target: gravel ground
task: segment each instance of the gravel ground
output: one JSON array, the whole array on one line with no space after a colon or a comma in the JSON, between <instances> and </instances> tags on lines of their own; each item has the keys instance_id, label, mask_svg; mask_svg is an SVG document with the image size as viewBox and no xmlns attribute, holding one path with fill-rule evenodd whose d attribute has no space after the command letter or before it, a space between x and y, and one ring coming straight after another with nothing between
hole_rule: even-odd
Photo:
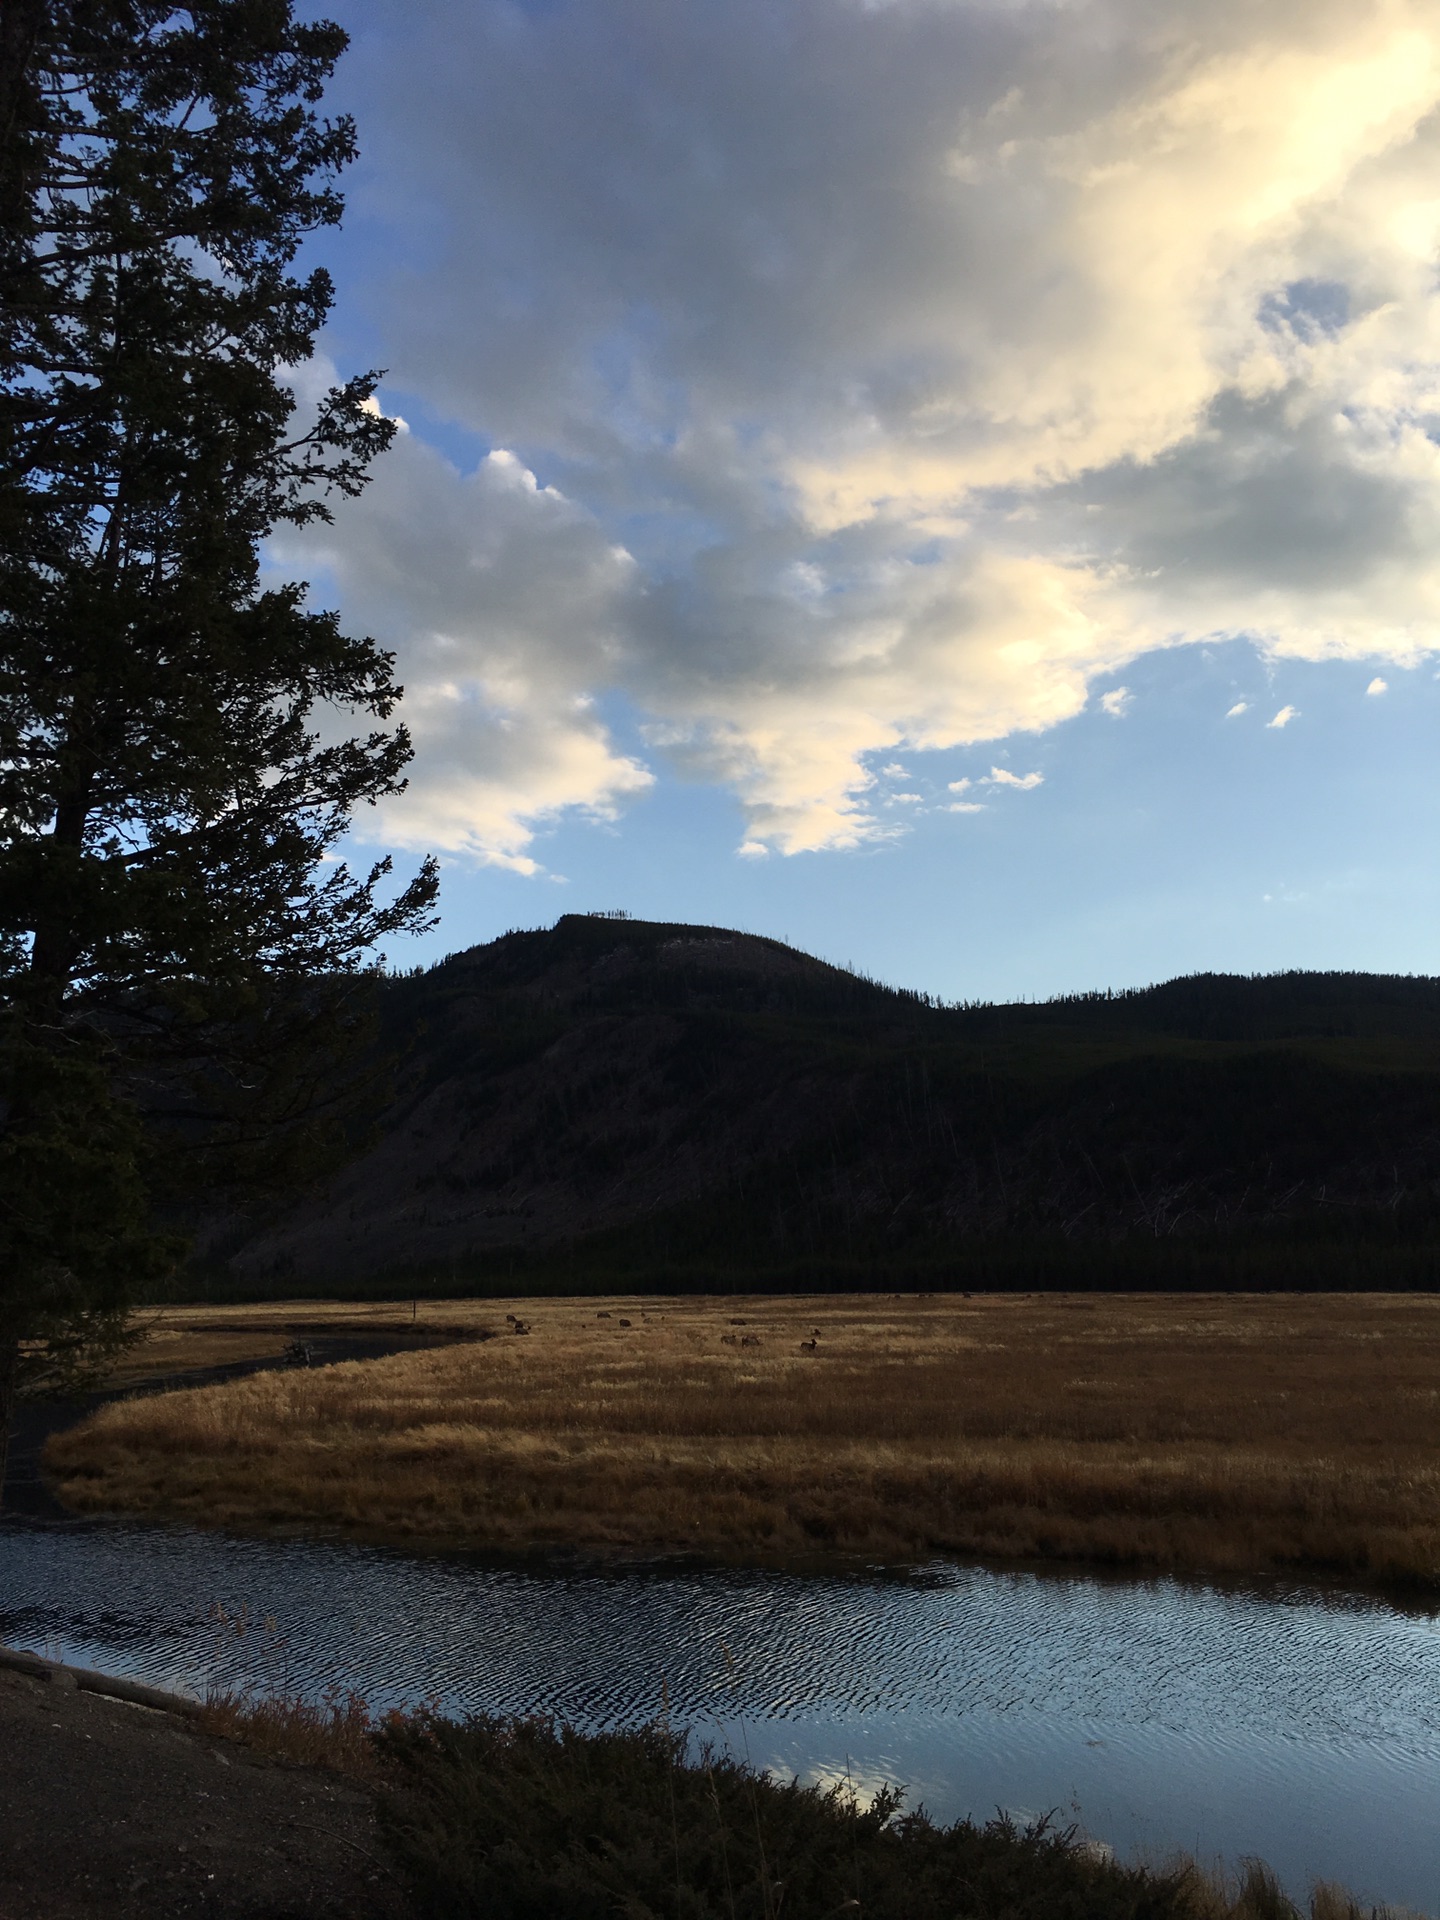
<instances>
[{"instance_id":1,"label":"gravel ground","mask_svg":"<svg viewBox=\"0 0 1440 1920\"><path fill-rule=\"evenodd\" d=\"M179 1718L0 1669L0 1920L171 1920L172 1916L209 1916L216 1920L400 1920L411 1911L385 1864L369 1795L338 1776L267 1760L230 1743L197 1733Z\"/></svg>"}]
</instances>

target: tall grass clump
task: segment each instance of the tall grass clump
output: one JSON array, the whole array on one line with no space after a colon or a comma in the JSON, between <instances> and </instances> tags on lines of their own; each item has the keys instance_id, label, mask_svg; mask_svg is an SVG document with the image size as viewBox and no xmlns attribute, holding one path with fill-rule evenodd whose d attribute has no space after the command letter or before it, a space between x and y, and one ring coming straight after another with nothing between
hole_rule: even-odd
<instances>
[{"instance_id":1,"label":"tall grass clump","mask_svg":"<svg viewBox=\"0 0 1440 1920\"><path fill-rule=\"evenodd\" d=\"M294 1695L256 1695L233 1689L219 1689L209 1692L196 1717L196 1725L206 1734L235 1741L258 1752L299 1765L324 1768L376 1785L385 1772L376 1743L377 1728L365 1700L353 1691L334 1689L318 1702Z\"/></svg>"}]
</instances>

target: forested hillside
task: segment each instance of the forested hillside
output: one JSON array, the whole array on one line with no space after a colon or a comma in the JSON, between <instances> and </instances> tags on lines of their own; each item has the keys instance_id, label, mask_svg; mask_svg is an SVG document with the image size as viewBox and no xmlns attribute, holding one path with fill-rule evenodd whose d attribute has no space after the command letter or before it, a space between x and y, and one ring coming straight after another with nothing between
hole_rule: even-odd
<instances>
[{"instance_id":1,"label":"forested hillside","mask_svg":"<svg viewBox=\"0 0 1440 1920\"><path fill-rule=\"evenodd\" d=\"M1198 975L1137 992L1016 1005L947 1007L858 978L772 941L719 929L565 915L553 930L512 934L385 987L381 1024L396 1061L393 1097L349 1165L281 1218L213 1233L194 1276L203 1291L244 1293L728 1287L1432 1286L1440 1273L1440 980L1350 974Z\"/></svg>"}]
</instances>

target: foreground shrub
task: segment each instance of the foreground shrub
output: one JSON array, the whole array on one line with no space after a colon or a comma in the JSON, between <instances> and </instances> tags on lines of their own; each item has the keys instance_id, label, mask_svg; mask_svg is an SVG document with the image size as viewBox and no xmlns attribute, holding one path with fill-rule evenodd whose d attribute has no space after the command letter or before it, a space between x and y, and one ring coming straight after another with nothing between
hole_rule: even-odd
<instances>
[{"instance_id":1,"label":"foreground shrub","mask_svg":"<svg viewBox=\"0 0 1440 1920\"><path fill-rule=\"evenodd\" d=\"M319 1704L295 1697L213 1694L202 1711L201 1727L293 1763L330 1768L380 1791L384 1836L410 1883L422 1920L888 1920L1306 1920L1262 1862L1248 1861L1237 1883L1224 1889L1184 1861L1167 1873L1118 1865L1102 1850L1049 1827L1021 1829L1007 1821L938 1827L889 1787L864 1807L845 1789L784 1785L724 1755L700 1750L661 1724L624 1734L584 1735L542 1719L446 1721L430 1713L390 1713L377 1725L359 1696L334 1692ZM1361 1906L1341 1888L1319 1884L1308 1905L1309 1920L1402 1920L1402 1915Z\"/></svg>"},{"instance_id":2,"label":"foreground shrub","mask_svg":"<svg viewBox=\"0 0 1440 1920\"><path fill-rule=\"evenodd\" d=\"M1217 1920L1232 1909L1190 1868L1164 1876L1119 1865L1061 1831L1019 1829L1007 1822L937 1826L921 1812L903 1813L898 1793L886 1789L865 1807L844 1789L786 1785L711 1751L690 1758L685 1738L660 1727L587 1737L545 1721L474 1718L459 1724L425 1716L385 1729L378 1741L401 1784L385 1810L388 1837L415 1884L420 1911L434 1920L878 1920Z\"/></svg>"}]
</instances>

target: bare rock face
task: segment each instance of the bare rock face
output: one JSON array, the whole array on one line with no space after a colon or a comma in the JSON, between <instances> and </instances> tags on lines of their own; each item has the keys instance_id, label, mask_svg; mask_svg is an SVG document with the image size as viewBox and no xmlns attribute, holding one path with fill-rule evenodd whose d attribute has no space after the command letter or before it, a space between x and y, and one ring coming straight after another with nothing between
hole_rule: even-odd
<instances>
[{"instance_id":1,"label":"bare rock face","mask_svg":"<svg viewBox=\"0 0 1440 1920\"><path fill-rule=\"evenodd\" d=\"M865 979L765 938L725 930L568 915L547 931L510 934L385 988L384 1026L398 1066L371 1145L281 1217L210 1238L208 1262L247 1292L346 1291L406 1283L462 1291L472 1284L581 1288L607 1277L740 1285L760 1273L819 1285L847 1274L927 1270L966 1286L977 1249L1032 1245L1035 1283L1066 1284L1067 1250L1124 1247L1141 1285L1160 1245L1231 1245L1236 1236L1369 1231L1366 1222L1440 1216L1440 982L1354 975L1202 976L1131 994L1079 996L1043 1005L945 1007Z\"/></svg>"}]
</instances>

